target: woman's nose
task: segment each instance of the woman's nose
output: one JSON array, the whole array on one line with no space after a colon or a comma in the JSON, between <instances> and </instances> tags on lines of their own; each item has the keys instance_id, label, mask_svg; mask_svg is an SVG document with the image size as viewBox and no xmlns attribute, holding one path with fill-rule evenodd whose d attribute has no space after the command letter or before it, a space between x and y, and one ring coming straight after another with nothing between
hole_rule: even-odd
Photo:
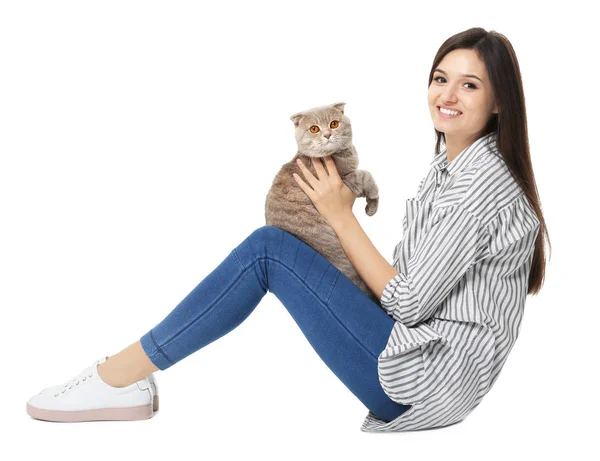
<instances>
[{"instance_id":1,"label":"woman's nose","mask_svg":"<svg viewBox=\"0 0 600 461\"><path fill-rule=\"evenodd\" d=\"M444 101L448 101L455 102L456 96L456 90L454 86L452 85L447 85L444 90L442 94L442 96Z\"/></svg>"}]
</instances>

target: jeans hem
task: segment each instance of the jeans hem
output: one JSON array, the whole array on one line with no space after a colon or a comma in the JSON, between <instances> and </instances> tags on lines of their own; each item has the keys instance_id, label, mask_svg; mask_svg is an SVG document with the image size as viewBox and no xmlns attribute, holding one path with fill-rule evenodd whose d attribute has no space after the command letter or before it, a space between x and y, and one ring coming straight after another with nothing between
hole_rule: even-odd
<instances>
[{"instance_id":1,"label":"jeans hem","mask_svg":"<svg viewBox=\"0 0 600 461\"><path fill-rule=\"evenodd\" d=\"M149 330L140 340L143 348L148 357L156 367L158 367L161 371L166 369L175 364L166 354L158 344L155 339L152 330Z\"/></svg>"}]
</instances>

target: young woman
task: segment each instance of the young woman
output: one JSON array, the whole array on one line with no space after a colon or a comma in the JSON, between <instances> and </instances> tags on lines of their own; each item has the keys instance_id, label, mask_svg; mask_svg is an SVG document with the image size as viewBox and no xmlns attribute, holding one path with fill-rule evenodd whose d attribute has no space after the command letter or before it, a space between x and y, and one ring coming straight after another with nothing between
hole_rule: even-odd
<instances>
[{"instance_id":1,"label":"young woman","mask_svg":"<svg viewBox=\"0 0 600 461\"><path fill-rule=\"evenodd\" d=\"M393 250L393 266L376 250L351 211L355 197L341 180L331 157L315 162L316 178L302 165L303 178L295 179L336 233L347 255L371 290L381 297L380 307L322 256L296 237L276 227L264 226L252 232L158 324L130 346L114 356L99 359L66 384L47 388L27 401L27 412L34 418L53 421L127 420L150 418L158 405L156 380L152 372L167 369L243 323L269 290L282 302L319 356L370 411L361 426L362 431L401 431L446 426L464 419L480 402L493 385L519 333L526 295L540 291L545 271L544 236L548 237L540 206L529 154L523 89L517 59L509 41L497 32L474 28L450 37L436 54L429 77L428 102L437 138L431 169L420 183L416 196L407 200L402 239Z\"/></svg>"}]
</instances>

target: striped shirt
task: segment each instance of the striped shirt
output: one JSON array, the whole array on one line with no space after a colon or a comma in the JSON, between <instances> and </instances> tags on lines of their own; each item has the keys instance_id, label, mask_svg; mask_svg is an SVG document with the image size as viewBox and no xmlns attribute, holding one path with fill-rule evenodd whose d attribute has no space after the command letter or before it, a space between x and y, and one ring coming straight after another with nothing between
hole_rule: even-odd
<instances>
[{"instance_id":1,"label":"striped shirt","mask_svg":"<svg viewBox=\"0 0 600 461\"><path fill-rule=\"evenodd\" d=\"M498 151L494 132L479 138L448 163L445 146L434 158L428 173L420 182L416 197L407 200L402 239L393 250L393 265L399 273L388 282L381 297L382 308L396 321L385 348L378 357L379 380L385 392L394 402L413 406L390 423L378 418L370 410L362 425L361 432L405 431L445 426L461 421L476 407L493 385L519 334L528 287L528 280L539 223L535 212Z\"/></svg>"}]
</instances>

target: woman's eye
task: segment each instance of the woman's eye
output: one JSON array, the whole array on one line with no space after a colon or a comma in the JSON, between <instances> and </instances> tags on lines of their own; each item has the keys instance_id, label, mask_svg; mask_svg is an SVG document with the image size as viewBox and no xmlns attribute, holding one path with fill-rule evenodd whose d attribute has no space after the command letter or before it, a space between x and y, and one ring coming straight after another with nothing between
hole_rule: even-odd
<instances>
[{"instance_id":1,"label":"woman's eye","mask_svg":"<svg viewBox=\"0 0 600 461\"><path fill-rule=\"evenodd\" d=\"M310 129L311 133L316 133L320 131L319 127L315 125L311 126Z\"/></svg>"},{"instance_id":2,"label":"woman's eye","mask_svg":"<svg viewBox=\"0 0 600 461\"><path fill-rule=\"evenodd\" d=\"M335 120L333 120L330 124L330 128L332 128L333 129L338 127L339 125L339 121Z\"/></svg>"},{"instance_id":3,"label":"woman's eye","mask_svg":"<svg viewBox=\"0 0 600 461\"><path fill-rule=\"evenodd\" d=\"M445 80L445 78L440 76L436 77L435 76L434 81L435 81L439 83L442 83L438 81L438 79L442 79ZM477 87L472 83L468 82L465 84L470 85L474 88L471 89L477 89Z\"/></svg>"}]
</instances>

